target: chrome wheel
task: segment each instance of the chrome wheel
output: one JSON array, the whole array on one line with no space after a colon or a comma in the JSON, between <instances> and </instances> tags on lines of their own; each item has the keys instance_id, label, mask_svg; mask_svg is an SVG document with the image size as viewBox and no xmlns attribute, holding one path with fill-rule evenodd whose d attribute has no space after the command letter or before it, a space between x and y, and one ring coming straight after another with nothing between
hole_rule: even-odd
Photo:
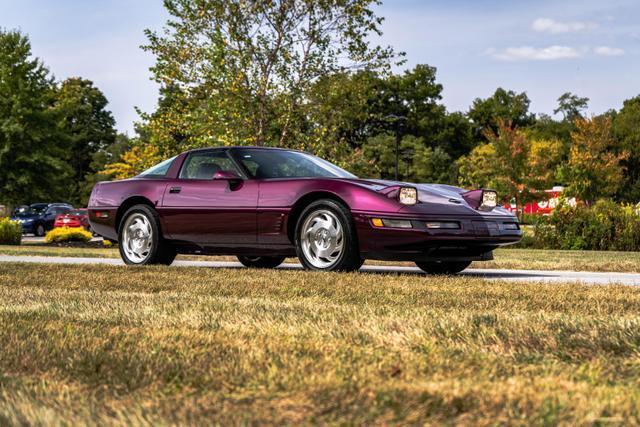
<instances>
[{"instance_id":1,"label":"chrome wheel","mask_svg":"<svg viewBox=\"0 0 640 427\"><path fill-rule=\"evenodd\" d=\"M138 213L132 213L126 220L123 226L122 245L125 254L132 263L143 263L150 255L154 238L151 223L145 214Z\"/></svg>"},{"instance_id":2,"label":"chrome wheel","mask_svg":"<svg viewBox=\"0 0 640 427\"><path fill-rule=\"evenodd\" d=\"M344 243L343 228L337 216L329 210L321 209L310 213L300 230L300 238L301 248L305 258L314 267L320 269L325 269L330 268L339 261L343 251Z\"/></svg>"}]
</instances>

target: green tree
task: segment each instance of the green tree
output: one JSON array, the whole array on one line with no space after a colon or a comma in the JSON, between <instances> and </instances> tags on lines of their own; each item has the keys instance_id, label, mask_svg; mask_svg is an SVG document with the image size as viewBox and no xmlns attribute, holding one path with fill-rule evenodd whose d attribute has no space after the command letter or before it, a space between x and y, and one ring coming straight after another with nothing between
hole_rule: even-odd
<instances>
[{"instance_id":1,"label":"green tree","mask_svg":"<svg viewBox=\"0 0 640 427\"><path fill-rule=\"evenodd\" d=\"M120 162L124 154L133 148L132 140L125 134L117 134L113 142L107 146L93 153L90 168L93 172L86 175L84 180L84 184L81 203L84 204L86 203L93 187L97 182L109 180L114 178L114 174L104 173L108 165L115 163Z\"/></svg>"},{"instance_id":2,"label":"green tree","mask_svg":"<svg viewBox=\"0 0 640 427\"><path fill-rule=\"evenodd\" d=\"M555 185L558 181L558 175L559 169L565 160L564 146L563 142L558 139L534 139L530 137L529 140L528 155L525 181L533 194L540 194L545 190L549 189Z\"/></svg>"},{"instance_id":3,"label":"green tree","mask_svg":"<svg viewBox=\"0 0 640 427\"><path fill-rule=\"evenodd\" d=\"M53 111L58 122L58 127L65 139L69 153L69 163L74 172L73 179L69 184L70 189L68 198L75 204L83 204L88 197L88 192L86 179L97 170L92 168L95 154L103 150L114 142L116 136L115 121L110 111L106 109L108 101L101 91L93 85L91 81L79 78L71 78L62 82L56 93Z\"/></svg>"},{"instance_id":4,"label":"green tree","mask_svg":"<svg viewBox=\"0 0 640 427\"><path fill-rule=\"evenodd\" d=\"M371 8L380 4L379 0L201 0L164 0L165 7L172 17L161 34L147 30L148 44L145 48L156 56L157 61L152 70L155 78L164 88L176 88L188 104L187 113L178 119L188 140L182 146L210 145L212 140L240 144L265 144L313 149L318 144L326 145L328 141L308 139L309 135L323 135L322 130L311 134L306 127L309 107L307 94L314 81L329 74L357 69L388 69L394 54L391 49L371 45L371 36L380 34L381 20ZM150 133L170 133L152 126ZM170 126L174 123L158 122Z\"/></svg>"},{"instance_id":5,"label":"green tree","mask_svg":"<svg viewBox=\"0 0 640 427\"><path fill-rule=\"evenodd\" d=\"M475 147L469 154L461 157L456 161L456 165L458 172L458 184L464 187L472 189L481 188L493 188L493 180L496 174L496 165L498 161L496 150L493 144L485 143Z\"/></svg>"},{"instance_id":6,"label":"green tree","mask_svg":"<svg viewBox=\"0 0 640 427\"><path fill-rule=\"evenodd\" d=\"M600 116L589 119L576 119L576 131L572 133L573 144L570 151L568 162L562 169L561 177L568 184L567 194L578 198L588 203L595 201L600 198L614 195L623 183L623 175L624 169L620 162L627 158L627 153L618 151L617 144L612 131L611 118L607 116Z\"/></svg>"},{"instance_id":7,"label":"green tree","mask_svg":"<svg viewBox=\"0 0 640 427\"><path fill-rule=\"evenodd\" d=\"M536 119L535 123L528 127L527 131L532 139L551 140L558 140L562 142L562 151L566 158L572 142L571 139L571 134L575 129L575 124L573 121L563 120L559 121L555 120L550 116L546 114L540 114Z\"/></svg>"},{"instance_id":8,"label":"green tree","mask_svg":"<svg viewBox=\"0 0 640 427\"><path fill-rule=\"evenodd\" d=\"M484 99L476 98L473 103L467 115L473 122L475 137L480 140L486 140L487 130L494 133L497 132L499 123L510 123L511 126L520 128L528 126L534 123L535 119L534 115L529 112L530 101L525 92L518 94L511 90L507 91L499 87L491 97Z\"/></svg>"},{"instance_id":9,"label":"green tree","mask_svg":"<svg viewBox=\"0 0 640 427\"><path fill-rule=\"evenodd\" d=\"M536 198L538 194L547 189L555 183L557 171L562 158L562 143L558 140L533 140L523 130L515 128L506 123L498 122L498 132L487 131L486 137L488 142L477 147L467 156L461 157L457 162L459 185L471 188L494 188L502 197L515 198L517 209L521 208L525 203Z\"/></svg>"},{"instance_id":10,"label":"green tree","mask_svg":"<svg viewBox=\"0 0 640 427\"><path fill-rule=\"evenodd\" d=\"M374 107L375 102L374 98L382 83L376 73L369 71L362 71L354 73L342 72L328 75L318 79L312 86L308 93L309 103L309 108L307 132L314 134L311 139L323 139L332 143L326 145L343 147L344 153L336 152L328 153L319 146L315 151L317 155L332 155L333 159L338 161L352 149L359 147L370 137L380 132L378 125L380 121L379 114Z\"/></svg>"},{"instance_id":11,"label":"green tree","mask_svg":"<svg viewBox=\"0 0 640 427\"><path fill-rule=\"evenodd\" d=\"M65 184L73 172L66 160L68 155L61 133L57 128L55 112L52 107L55 100L55 87L47 69L38 59L32 57L30 44L28 38L17 31L0 30L0 198L3 203L15 204L66 198Z\"/></svg>"},{"instance_id":12,"label":"green tree","mask_svg":"<svg viewBox=\"0 0 640 427\"><path fill-rule=\"evenodd\" d=\"M509 195L516 198L516 208L522 206L529 197L531 190L527 181L528 158L530 149L530 143L525 133L505 122L499 122L497 133L490 130L486 130L486 137L490 145L494 146L495 154L495 162L494 167L496 172L491 181L492 187L503 195Z\"/></svg>"},{"instance_id":13,"label":"green tree","mask_svg":"<svg viewBox=\"0 0 640 427\"><path fill-rule=\"evenodd\" d=\"M434 183L451 183L453 170L451 157L439 147L433 148L426 145L422 139L411 135L403 136L400 143L398 168L400 180L413 182ZM395 171L395 148L396 136L389 134L381 134L370 138L363 146L361 150L356 151L355 160L351 168L354 173L365 178L371 178L394 179Z\"/></svg>"},{"instance_id":14,"label":"green tree","mask_svg":"<svg viewBox=\"0 0 640 427\"><path fill-rule=\"evenodd\" d=\"M433 136L433 145L440 148L449 155L452 159L456 159L463 155L468 154L477 144L473 137L473 130L472 125L467 117L463 113L457 112L447 113L443 118L442 125Z\"/></svg>"},{"instance_id":15,"label":"green tree","mask_svg":"<svg viewBox=\"0 0 640 427\"><path fill-rule=\"evenodd\" d=\"M554 114L561 113L565 121L573 122L577 119L582 118L582 112L587 109L589 100L587 97L580 97L567 91L558 98L558 107L554 110Z\"/></svg>"},{"instance_id":16,"label":"green tree","mask_svg":"<svg viewBox=\"0 0 640 427\"><path fill-rule=\"evenodd\" d=\"M395 124L389 116L401 116L405 118L402 122L402 134L420 138L424 146L434 149L439 148L454 158L469 152L474 144L469 120L461 113L448 114L441 102L442 85L436 82L436 68L422 64L400 74L384 75L369 71L333 74L318 80L313 86L311 104L316 106L313 113L309 115L309 132L321 129L325 131L324 140L339 141L343 146L353 148L361 147L369 139L385 133L395 132Z\"/></svg>"},{"instance_id":17,"label":"green tree","mask_svg":"<svg viewBox=\"0 0 640 427\"><path fill-rule=\"evenodd\" d=\"M621 110L617 113L613 119L613 132L620 146L620 149L628 153L628 158L622 160L621 163L625 170L624 181L618 192L618 197L623 200L636 203L640 200L640 96L625 100Z\"/></svg>"}]
</instances>

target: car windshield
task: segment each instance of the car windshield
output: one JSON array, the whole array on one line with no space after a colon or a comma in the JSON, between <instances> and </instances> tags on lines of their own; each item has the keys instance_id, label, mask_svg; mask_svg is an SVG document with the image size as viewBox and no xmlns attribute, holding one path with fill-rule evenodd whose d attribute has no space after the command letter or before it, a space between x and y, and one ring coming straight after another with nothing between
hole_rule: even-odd
<instances>
[{"instance_id":1,"label":"car windshield","mask_svg":"<svg viewBox=\"0 0 640 427\"><path fill-rule=\"evenodd\" d=\"M253 178L261 179L280 178L296 178L317 177L340 178L356 178L356 176L327 161L306 153L293 151L266 149L236 149L233 152L237 160L243 164Z\"/></svg>"},{"instance_id":2,"label":"car windshield","mask_svg":"<svg viewBox=\"0 0 640 427\"><path fill-rule=\"evenodd\" d=\"M87 210L85 209L75 209L77 210L72 210L67 213L69 215L85 215L87 214Z\"/></svg>"},{"instance_id":3,"label":"car windshield","mask_svg":"<svg viewBox=\"0 0 640 427\"><path fill-rule=\"evenodd\" d=\"M177 156L175 156L162 162L142 172L139 176L154 177L162 177L166 175L173 161Z\"/></svg>"},{"instance_id":4,"label":"car windshield","mask_svg":"<svg viewBox=\"0 0 640 427\"><path fill-rule=\"evenodd\" d=\"M34 204L36 205L31 205L27 211L23 213L25 214L30 215L39 215L45 212L48 206L49 205L43 204Z\"/></svg>"}]
</instances>

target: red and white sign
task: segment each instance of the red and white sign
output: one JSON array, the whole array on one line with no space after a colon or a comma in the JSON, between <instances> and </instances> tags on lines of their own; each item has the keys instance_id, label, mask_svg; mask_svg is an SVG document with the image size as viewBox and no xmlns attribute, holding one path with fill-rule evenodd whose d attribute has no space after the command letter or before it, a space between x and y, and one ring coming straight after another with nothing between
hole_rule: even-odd
<instances>
[{"instance_id":1,"label":"red and white sign","mask_svg":"<svg viewBox=\"0 0 640 427\"><path fill-rule=\"evenodd\" d=\"M558 205L561 193L564 191L564 187L560 186L556 186L551 189L545 191L547 198L536 202L531 202L524 205L524 214L539 215L551 215ZM504 208L516 214L516 206L514 200L513 202L504 206ZM576 206L577 203L575 198L570 198L565 201L571 206Z\"/></svg>"}]
</instances>

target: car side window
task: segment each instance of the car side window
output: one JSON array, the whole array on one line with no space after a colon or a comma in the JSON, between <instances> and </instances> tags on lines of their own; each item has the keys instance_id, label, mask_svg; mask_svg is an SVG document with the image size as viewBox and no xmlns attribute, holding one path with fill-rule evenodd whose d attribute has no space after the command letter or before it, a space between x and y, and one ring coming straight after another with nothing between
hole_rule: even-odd
<instances>
[{"instance_id":1,"label":"car side window","mask_svg":"<svg viewBox=\"0 0 640 427\"><path fill-rule=\"evenodd\" d=\"M234 163L225 152L219 151L203 151L190 153L183 163L179 177L182 179L201 179L205 180L213 178L216 172L223 171L233 171L240 174L239 170Z\"/></svg>"}]
</instances>

